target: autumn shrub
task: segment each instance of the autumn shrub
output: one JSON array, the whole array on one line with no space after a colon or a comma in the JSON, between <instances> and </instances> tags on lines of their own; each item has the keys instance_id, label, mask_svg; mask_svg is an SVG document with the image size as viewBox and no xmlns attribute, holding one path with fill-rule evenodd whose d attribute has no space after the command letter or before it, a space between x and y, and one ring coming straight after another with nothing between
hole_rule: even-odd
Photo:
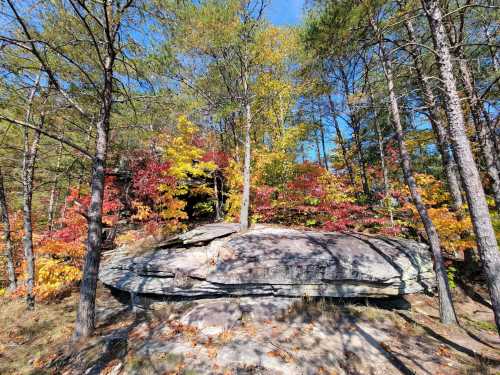
<instances>
[{"instance_id":1,"label":"autumn shrub","mask_svg":"<svg viewBox=\"0 0 500 375\"><path fill-rule=\"evenodd\" d=\"M471 219L468 215L460 215L450 210L450 196L444 183L433 176L428 174L416 174L415 176L419 191L426 206L430 218L435 226L440 238L442 249L449 253L459 253L467 249L471 249L475 248L475 243ZM405 225L415 229L421 237L426 237L425 231L415 206L411 203L409 191L407 187L402 187L400 199L403 203L401 208L398 213L403 216L405 212L409 213L409 217L406 221Z\"/></svg>"},{"instance_id":2,"label":"autumn shrub","mask_svg":"<svg viewBox=\"0 0 500 375\"><path fill-rule=\"evenodd\" d=\"M235 221L239 220L240 211L241 207L241 199L243 187L242 164L237 162L236 160L231 160L228 166L224 169L225 174L226 194L224 207L226 212L226 221Z\"/></svg>"},{"instance_id":3,"label":"autumn shrub","mask_svg":"<svg viewBox=\"0 0 500 375\"><path fill-rule=\"evenodd\" d=\"M142 224L148 233L152 234L159 231L165 233L172 233L186 228L185 221L189 218L186 211L188 200L197 199L201 204L194 207L195 214L202 214L210 210L209 206L214 198L214 188L206 183L192 184L193 180L208 181L215 169L225 167L228 163L228 157L224 153L212 150L208 153L205 149L205 140L200 134L199 128L184 116L179 116L174 132L162 134L157 141L159 146L163 148L163 155L158 155L144 151L136 152L131 164L131 169L133 174L132 189L132 204L134 211L133 220Z\"/></svg>"},{"instance_id":4,"label":"autumn shrub","mask_svg":"<svg viewBox=\"0 0 500 375\"><path fill-rule=\"evenodd\" d=\"M36 269L35 291L36 297L40 300L49 300L63 294L67 291L81 279L81 271L80 267L76 267L61 260L42 257L44 258L38 258L35 265Z\"/></svg>"},{"instance_id":5,"label":"autumn shrub","mask_svg":"<svg viewBox=\"0 0 500 375\"><path fill-rule=\"evenodd\" d=\"M87 234L87 222L86 215L90 201L90 195L85 191L80 191L76 188L71 188L52 231L44 232L38 232L34 234L35 268L35 294L38 301L50 301L63 295L81 280L81 269L85 252L84 242ZM107 225L113 225L118 221L119 212L123 206L119 198L120 192L114 176L106 176L105 183L103 209L103 222ZM26 279L25 262L21 261L18 270L20 285L14 296L22 296L26 292L22 282Z\"/></svg>"},{"instance_id":6,"label":"autumn shrub","mask_svg":"<svg viewBox=\"0 0 500 375\"><path fill-rule=\"evenodd\" d=\"M296 164L293 176L282 188L264 185L254 189L253 200L253 212L258 221L264 222L313 227L328 231L356 230L377 232L388 225L388 219L365 206L357 204L354 190L350 188L344 176L334 174L317 165L309 163L302 164Z\"/></svg>"},{"instance_id":7,"label":"autumn shrub","mask_svg":"<svg viewBox=\"0 0 500 375\"><path fill-rule=\"evenodd\" d=\"M177 186L177 180L174 176L170 174L171 163L161 161L153 155L145 153L136 156L132 164L133 177L132 184L132 207L136 210L131 219L143 224L146 232L153 233L159 230L163 230L167 232L172 232L181 229L183 225L182 221L188 217L184 211L185 202L175 197L178 193Z\"/></svg>"}]
</instances>

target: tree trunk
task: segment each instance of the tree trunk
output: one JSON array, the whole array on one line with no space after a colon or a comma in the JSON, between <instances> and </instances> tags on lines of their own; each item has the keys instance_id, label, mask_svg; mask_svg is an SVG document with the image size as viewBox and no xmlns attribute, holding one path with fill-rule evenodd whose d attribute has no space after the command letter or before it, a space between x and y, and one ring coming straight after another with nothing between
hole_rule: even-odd
<instances>
[{"instance_id":1,"label":"tree trunk","mask_svg":"<svg viewBox=\"0 0 500 375\"><path fill-rule=\"evenodd\" d=\"M360 127L356 119L353 126L354 134L354 138L356 143L358 156L358 160L360 169L362 183L363 191L366 197L370 197L370 191L367 173L366 170L366 164L362 148L362 144L360 136Z\"/></svg>"},{"instance_id":2,"label":"tree trunk","mask_svg":"<svg viewBox=\"0 0 500 375\"><path fill-rule=\"evenodd\" d=\"M321 143L322 147L323 159L324 166L327 171L329 169L328 162L328 157L326 149L326 140L324 126L322 119L322 115L320 106L318 104L319 120L319 127Z\"/></svg>"},{"instance_id":3,"label":"tree trunk","mask_svg":"<svg viewBox=\"0 0 500 375\"><path fill-rule=\"evenodd\" d=\"M4 255L6 259L7 266L8 286L8 290L12 292L17 288L17 281L15 271L15 267L13 255L13 246L11 236L11 232L8 208L5 192L3 174L0 167L0 216L2 221L3 231L3 240L5 244L5 250Z\"/></svg>"},{"instance_id":4,"label":"tree trunk","mask_svg":"<svg viewBox=\"0 0 500 375\"><path fill-rule=\"evenodd\" d=\"M384 202L387 207L389 214L390 218L391 226L394 226L394 223L392 207L392 199L389 195L390 191L389 179L387 166L385 162L385 156L382 131L379 124L378 119L377 111L375 110L375 124L377 136L378 149L381 166L383 174L384 198ZM370 87L369 89L369 93L371 104L375 108L373 96Z\"/></svg>"},{"instance_id":5,"label":"tree trunk","mask_svg":"<svg viewBox=\"0 0 500 375\"><path fill-rule=\"evenodd\" d=\"M49 232L52 232L53 227L54 215L56 204L58 192L58 183L57 179L58 179L57 175L60 167L62 155L62 143L60 143L58 151L56 166L56 174L52 182L52 185L50 193L48 210L47 223L47 228Z\"/></svg>"},{"instance_id":6,"label":"tree trunk","mask_svg":"<svg viewBox=\"0 0 500 375\"><path fill-rule=\"evenodd\" d=\"M367 198L370 195L368 179L366 171L366 166L363 154L362 143L360 137L360 123L357 117L355 110L348 104L349 115L351 119L350 126L353 130L354 137L354 141L357 147L358 162L360 169L360 174L362 185L363 192ZM349 86L349 80L345 71L342 69L340 70L341 76L341 80L344 91L344 95L346 99L347 103L349 103L349 97L351 94L351 90Z\"/></svg>"},{"instance_id":7,"label":"tree trunk","mask_svg":"<svg viewBox=\"0 0 500 375\"><path fill-rule=\"evenodd\" d=\"M219 197L218 178L218 170L215 170L213 174L214 191L215 199L215 205L216 221L220 221L222 218L222 205ZM221 194L222 196L222 191Z\"/></svg>"},{"instance_id":8,"label":"tree trunk","mask_svg":"<svg viewBox=\"0 0 500 375\"><path fill-rule=\"evenodd\" d=\"M484 272L487 278L497 328L500 332L500 256L494 230L492 225L487 203L480 177L466 132L465 123L454 75L451 56L442 17L442 12L437 0L422 0L422 4L428 20L436 52L435 58L439 66L440 75L445 93L445 107L448 117L450 137L467 198L468 204Z\"/></svg>"},{"instance_id":9,"label":"tree trunk","mask_svg":"<svg viewBox=\"0 0 500 375\"><path fill-rule=\"evenodd\" d=\"M348 156L348 150L344 140L342 134L340 127L337 120L336 113L333 101L330 95L328 95L328 102L330 111L333 121L337 137L337 141L341 148L342 154L344 161L345 168L347 169L350 181L352 186L356 186L355 185L354 173L352 164Z\"/></svg>"},{"instance_id":10,"label":"tree trunk","mask_svg":"<svg viewBox=\"0 0 500 375\"><path fill-rule=\"evenodd\" d=\"M450 153L446 128L441 122L438 109L431 85L429 81L429 77L424 74L424 68L421 59L420 51L416 48L417 42L412 22L407 17L405 24L408 34L409 40L415 47L411 48L410 54L413 60L417 76L417 80L420 86L423 101L427 108L429 119L432 127L436 136L438 149L440 152L445 173L447 178L448 186L452 200L451 209L460 215L462 210L463 203L459 179L456 169L455 161Z\"/></svg>"},{"instance_id":11,"label":"tree trunk","mask_svg":"<svg viewBox=\"0 0 500 375\"><path fill-rule=\"evenodd\" d=\"M486 165L486 169L492 181L492 189L497 211L500 212L500 173L498 167L498 150L495 145L494 136L490 128L489 116L484 110L474 87L472 75L466 61L462 56L458 56L459 66L460 73L468 99L469 106L476 131L482 155ZM484 123L482 116L484 116Z\"/></svg>"},{"instance_id":12,"label":"tree trunk","mask_svg":"<svg viewBox=\"0 0 500 375\"><path fill-rule=\"evenodd\" d=\"M41 133L39 131L35 131L31 145L29 137L29 130L26 126L24 129L24 148L22 166L23 207L23 242L24 254L26 265L26 296L27 308L30 310L34 309L35 303L34 289L35 279L35 258L33 248L32 211L32 200L34 172L35 165ZM31 89L28 100L28 106L26 111L25 120L28 124L31 120L32 114L32 105L40 80L40 74L36 80L34 87ZM39 129L42 129L44 121L42 114L39 126Z\"/></svg>"},{"instance_id":13,"label":"tree trunk","mask_svg":"<svg viewBox=\"0 0 500 375\"><path fill-rule=\"evenodd\" d=\"M249 215L250 197L251 153L251 140L250 136L251 126L251 110L248 93L248 74L245 69L243 81L245 100L245 133L244 156L243 185L243 191L240 216L240 231L246 231L249 227Z\"/></svg>"},{"instance_id":14,"label":"tree trunk","mask_svg":"<svg viewBox=\"0 0 500 375\"><path fill-rule=\"evenodd\" d=\"M97 283L100 261L100 255L102 240L102 209L104 193L105 172L109 127L112 105L113 91L113 68L114 56L112 52L108 51L105 63L104 80L103 101L101 105L99 122L96 125L97 136L96 143L96 153L93 161L91 181L91 198L88 213L88 225L87 246L83 270L82 280L80 290L80 298L75 326L75 338L90 336L94 332L95 326L95 304Z\"/></svg>"},{"instance_id":15,"label":"tree trunk","mask_svg":"<svg viewBox=\"0 0 500 375\"><path fill-rule=\"evenodd\" d=\"M319 129L316 129L314 133L314 138L316 149L316 156L318 165L321 167L323 166L321 152L320 146L320 142Z\"/></svg>"},{"instance_id":16,"label":"tree trunk","mask_svg":"<svg viewBox=\"0 0 500 375\"><path fill-rule=\"evenodd\" d=\"M395 128L400 154L402 170L414 204L419 214L425 229L433 256L439 297L440 309L440 319L443 324L456 324L457 320L452 301L447 275L442 256L439 237L437 232L419 192L413 172L410 156L404 141L404 136L398 104L394 86L391 57L386 54L381 40L379 46L381 52L382 64L389 91L390 106L390 110ZM377 33L376 25L372 22L373 27Z\"/></svg>"}]
</instances>

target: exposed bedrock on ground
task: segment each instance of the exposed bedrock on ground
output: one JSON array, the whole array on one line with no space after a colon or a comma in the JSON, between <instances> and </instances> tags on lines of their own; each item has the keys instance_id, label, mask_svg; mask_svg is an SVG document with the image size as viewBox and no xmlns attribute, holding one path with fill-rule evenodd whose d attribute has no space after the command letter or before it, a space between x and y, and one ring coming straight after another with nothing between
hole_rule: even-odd
<instances>
[{"instance_id":1,"label":"exposed bedrock on ground","mask_svg":"<svg viewBox=\"0 0 500 375\"><path fill-rule=\"evenodd\" d=\"M149 247L140 249L123 246L107 253L102 263L99 277L104 284L133 294L152 294L160 296L178 296L182 297L266 295L298 297L303 296L344 297L382 297L420 292L433 286L435 281L431 256L427 246L414 241L353 233L334 233L307 231L259 225L244 233L237 233L238 226L234 224L208 224Z\"/></svg>"}]
</instances>

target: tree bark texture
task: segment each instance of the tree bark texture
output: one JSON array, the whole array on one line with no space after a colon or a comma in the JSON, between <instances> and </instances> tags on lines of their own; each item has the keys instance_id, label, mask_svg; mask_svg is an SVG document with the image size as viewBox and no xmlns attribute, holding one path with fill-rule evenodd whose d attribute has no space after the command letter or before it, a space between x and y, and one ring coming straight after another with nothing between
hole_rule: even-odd
<instances>
[{"instance_id":1,"label":"tree bark texture","mask_svg":"<svg viewBox=\"0 0 500 375\"><path fill-rule=\"evenodd\" d=\"M437 0L421 0L430 28L436 53L435 57L439 67L440 76L445 94L445 108L448 116L450 138L457 163L461 176L468 203L479 252L484 272L487 278L497 329L500 329L500 256L494 230L492 224L486 199L478 170L474 160L470 143L466 133L464 116L461 105L453 69L450 47L447 40L442 11Z\"/></svg>"},{"instance_id":2,"label":"tree bark texture","mask_svg":"<svg viewBox=\"0 0 500 375\"><path fill-rule=\"evenodd\" d=\"M429 215L426 207L418 190L411 163L410 155L406 147L397 97L395 90L391 57L386 53L382 42L379 42L379 47L381 52L382 64L389 92L390 106L390 110L396 133L400 154L402 170L414 204L422 221L430 246L434 260L434 265L439 296L440 314L440 319L443 324L456 324L457 320L453 305L449 286L447 273L444 265L438 233ZM373 26L377 33L376 25Z\"/></svg>"},{"instance_id":3,"label":"tree bark texture","mask_svg":"<svg viewBox=\"0 0 500 375\"><path fill-rule=\"evenodd\" d=\"M451 209L459 214L462 209L463 203L459 177L454 159L450 152L447 131L445 126L440 119L439 112L433 90L429 80L429 77L425 75L420 53L415 46L411 50L410 54L412 58L417 76L417 80L420 86L423 101L427 109L429 120L436 136L438 149L441 155L441 158L446 176L449 190L452 200ZM417 41L411 20L407 18L405 24L410 42L417 46Z\"/></svg>"}]
</instances>

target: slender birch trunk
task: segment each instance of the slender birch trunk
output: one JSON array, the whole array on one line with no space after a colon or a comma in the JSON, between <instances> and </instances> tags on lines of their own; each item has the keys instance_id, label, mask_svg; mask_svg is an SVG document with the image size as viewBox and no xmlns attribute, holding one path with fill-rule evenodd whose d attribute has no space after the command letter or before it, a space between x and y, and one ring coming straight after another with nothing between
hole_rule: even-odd
<instances>
[{"instance_id":1,"label":"slender birch trunk","mask_svg":"<svg viewBox=\"0 0 500 375\"><path fill-rule=\"evenodd\" d=\"M6 259L7 269L8 283L8 290L12 292L17 288L17 280L15 272L15 267L13 255L13 245L11 237L11 232L8 208L4 185L4 181L3 174L0 167L0 215L2 223L3 229L3 239L5 247L4 255Z\"/></svg>"},{"instance_id":2,"label":"slender birch trunk","mask_svg":"<svg viewBox=\"0 0 500 375\"><path fill-rule=\"evenodd\" d=\"M382 40L379 38L379 46L383 69L389 92L390 106L390 110L394 125L399 148L402 170L414 204L422 221L430 246L433 255L439 299L440 311L440 319L443 324L457 324L457 320L451 297L448 279L442 256L439 237L436 229L429 215L426 207L419 192L412 168L411 159L404 140L404 135L394 82L391 56L386 53ZM370 20L375 33L381 38L378 28L373 20Z\"/></svg>"},{"instance_id":3,"label":"slender birch trunk","mask_svg":"<svg viewBox=\"0 0 500 375\"><path fill-rule=\"evenodd\" d=\"M435 51L435 57L439 67L440 77L443 83L443 89L445 93L445 107L448 117L450 137L467 198L469 208L483 269L487 278L491 300L497 327L500 332L500 256L494 230L492 224L486 199L478 170L475 163L469 140L466 133L464 117L457 88L456 80L453 74L453 69L449 43L446 38L446 31L444 26L442 10L437 0L420 0L426 14L433 39Z\"/></svg>"}]
</instances>

